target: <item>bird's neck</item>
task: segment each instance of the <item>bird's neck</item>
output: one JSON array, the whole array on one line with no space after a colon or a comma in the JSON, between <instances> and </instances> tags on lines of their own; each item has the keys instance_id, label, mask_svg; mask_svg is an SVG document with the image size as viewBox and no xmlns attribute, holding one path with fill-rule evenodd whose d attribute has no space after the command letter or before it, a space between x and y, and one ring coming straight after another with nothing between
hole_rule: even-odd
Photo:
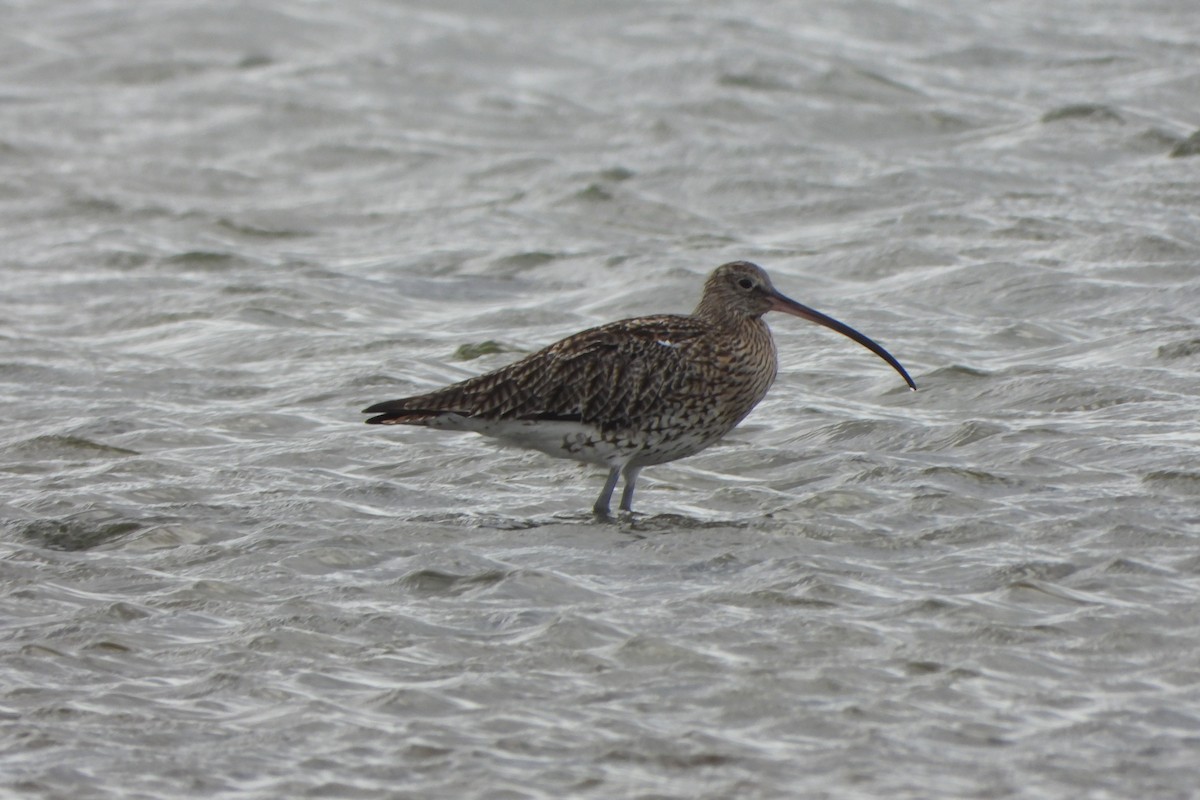
<instances>
[{"instance_id":1,"label":"bird's neck","mask_svg":"<svg viewBox=\"0 0 1200 800\"><path fill-rule=\"evenodd\" d=\"M761 316L749 317L732 311L723 303L707 295L702 298L692 315L703 319L715 328L732 331L766 330L766 326Z\"/></svg>"}]
</instances>

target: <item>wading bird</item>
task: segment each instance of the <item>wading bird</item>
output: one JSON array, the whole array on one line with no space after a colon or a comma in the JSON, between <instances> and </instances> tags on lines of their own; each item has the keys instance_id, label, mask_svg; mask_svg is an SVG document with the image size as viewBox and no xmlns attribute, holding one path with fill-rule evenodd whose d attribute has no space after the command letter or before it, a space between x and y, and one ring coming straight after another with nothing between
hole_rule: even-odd
<instances>
[{"instance_id":1,"label":"wading bird","mask_svg":"<svg viewBox=\"0 0 1200 800\"><path fill-rule=\"evenodd\" d=\"M769 310L787 313L837 331L877 354L900 374L912 390L917 387L900 363L876 342L844 324L779 293L763 269L743 260L720 265L707 279L700 302L692 314L648 316L622 320L579 332L505 367L422 395L382 402L365 409L370 424L417 425L444 430L473 432L554 456L608 467L608 477L592 509L597 516L608 517L611 497L621 475L625 479L619 509L631 512L635 482L641 468L690 456L715 443L737 425L764 397L777 374L776 347L763 317Z\"/></svg>"}]
</instances>

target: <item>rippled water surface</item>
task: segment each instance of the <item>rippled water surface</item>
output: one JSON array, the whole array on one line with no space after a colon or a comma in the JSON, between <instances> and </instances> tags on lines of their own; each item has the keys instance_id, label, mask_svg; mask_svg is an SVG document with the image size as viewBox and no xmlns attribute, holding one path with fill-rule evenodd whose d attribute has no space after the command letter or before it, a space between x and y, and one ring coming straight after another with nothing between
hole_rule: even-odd
<instances>
[{"instance_id":1,"label":"rippled water surface","mask_svg":"<svg viewBox=\"0 0 1200 800\"><path fill-rule=\"evenodd\" d=\"M1200 182L1200 19L1191 0L1070 2L559 2L125 3L0 3L0 520L0 792L16 797L893 798L1192 798L1200 771ZM792 317L773 318L782 372L766 402L718 448L643 473L635 518L602 525L589 517L601 471L455 434L362 426L360 407L494 368L573 331L627 315L690 310L707 271L733 258L761 262L783 292L850 323L888 346L922 386L911 394L884 364L848 341Z\"/></svg>"}]
</instances>

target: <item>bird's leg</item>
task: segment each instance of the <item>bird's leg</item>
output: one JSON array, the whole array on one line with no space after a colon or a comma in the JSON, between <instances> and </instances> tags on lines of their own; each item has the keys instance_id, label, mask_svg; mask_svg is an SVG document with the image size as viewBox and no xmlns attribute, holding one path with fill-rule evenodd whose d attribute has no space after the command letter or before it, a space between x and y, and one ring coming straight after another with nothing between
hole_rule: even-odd
<instances>
[{"instance_id":1,"label":"bird's leg","mask_svg":"<svg viewBox=\"0 0 1200 800\"><path fill-rule=\"evenodd\" d=\"M611 497L621 472L620 467L612 467L600 494L593 507L593 512L597 517L606 518L610 517L610 505Z\"/></svg>"},{"instance_id":2,"label":"bird's leg","mask_svg":"<svg viewBox=\"0 0 1200 800\"><path fill-rule=\"evenodd\" d=\"M633 512L631 507L636 480L641 468L640 466L627 466L622 470L625 482L621 498L619 509L626 512Z\"/></svg>"}]
</instances>

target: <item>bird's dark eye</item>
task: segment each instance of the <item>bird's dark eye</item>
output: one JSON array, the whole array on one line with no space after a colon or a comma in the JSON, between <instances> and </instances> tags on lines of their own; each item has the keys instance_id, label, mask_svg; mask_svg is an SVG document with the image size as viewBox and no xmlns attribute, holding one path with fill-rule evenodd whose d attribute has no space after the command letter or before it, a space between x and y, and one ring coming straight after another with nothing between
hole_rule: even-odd
<instances>
[{"instance_id":1,"label":"bird's dark eye","mask_svg":"<svg viewBox=\"0 0 1200 800\"><path fill-rule=\"evenodd\" d=\"M738 280L738 286L743 289L748 290L753 288L754 284L752 280L744 277Z\"/></svg>"}]
</instances>

